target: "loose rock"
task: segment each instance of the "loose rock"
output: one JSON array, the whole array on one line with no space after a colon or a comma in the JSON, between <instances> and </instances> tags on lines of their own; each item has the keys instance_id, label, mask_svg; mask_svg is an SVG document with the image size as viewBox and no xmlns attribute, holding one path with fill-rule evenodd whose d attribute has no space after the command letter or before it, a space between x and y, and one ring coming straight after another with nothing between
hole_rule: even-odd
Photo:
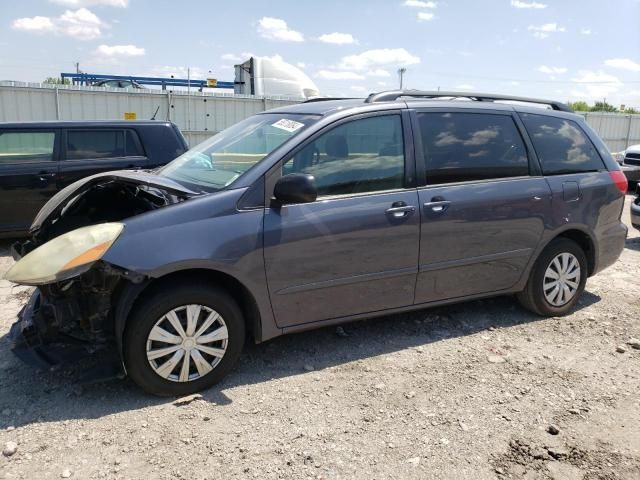
<instances>
[{"instance_id":1,"label":"loose rock","mask_svg":"<svg viewBox=\"0 0 640 480\"><path fill-rule=\"evenodd\" d=\"M10 442L6 442L2 452L4 456L9 457L14 455L17 451L17 444L12 441L8 441Z\"/></svg>"},{"instance_id":2,"label":"loose rock","mask_svg":"<svg viewBox=\"0 0 640 480\"><path fill-rule=\"evenodd\" d=\"M190 404L195 401L200 400L203 398L201 394L193 394L188 396L182 397L178 399L173 402L173 405L178 406L182 406Z\"/></svg>"},{"instance_id":3,"label":"loose rock","mask_svg":"<svg viewBox=\"0 0 640 480\"><path fill-rule=\"evenodd\" d=\"M488 362L493 363L503 363L507 360L503 357L498 355L489 355L487 358Z\"/></svg>"},{"instance_id":4,"label":"loose rock","mask_svg":"<svg viewBox=\"0 0 640 480\"><path fill-rule=\"evenodd\" d=\"M616 352L621 353L625 353L626 351L626 347L622 345L620 345L616 347Z\"/></svg>"},{"instance_id":5,"label":"loose rock","mask_svg":"<svg viewBox=\"0 0 640 480\"><path fill-rule=\"evenodd\" d=\"M70 478L72 474L72 473L69 469L65 469L61 474L61 478Z\"/></svg>"},{"instance_id":6,"label":"loose rock","mask_svg":"<svg viewBox=\"0 0 640 480\"><path fill-rule=\"evenodd\" d=\"M640 339L635 338L631 338L626 342L627 344L628 345L634 349L640 350Z\"/></svg>"},{"instance_id":7,"label":"loose rock","mask_svg":"<svg viewBox=\"0 0 640 480\"><path fill-rule=\"evenodd\" d=\"M552 435L558 435L560 431L559 427L558 427L555 425L552 424L547 427L547 432Z\"/></svg>"}]
</instances>

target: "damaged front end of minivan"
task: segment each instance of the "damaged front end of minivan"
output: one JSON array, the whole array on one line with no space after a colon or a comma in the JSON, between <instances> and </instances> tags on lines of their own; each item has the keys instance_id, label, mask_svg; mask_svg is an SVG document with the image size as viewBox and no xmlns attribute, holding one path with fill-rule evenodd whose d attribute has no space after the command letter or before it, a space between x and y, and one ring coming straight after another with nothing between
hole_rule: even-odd
<instances>
[{"instance_id":1,"label":"damaged front end of minivan","mask_svg":"<svg viewBox=\"0 0 640 480\"><path fill-rule=\"evenodd\" d=\"M14 243L11 252L16 262L4 277L11 282L36 287L28 303L18 314L18 319L11 329L12 350L22 359L38 366L49 367L75 360L79 357L96 352L117 352L116 317L116 300L123 289L142 284L146 281L145 275L121 268L101 259L124 232L126 219L185 201L198 194L177 183L151 173L139 171L122 171L95 175L74 183L57 194L44 206L34 221L27 240Z\"/></svg>"}]
</instances>

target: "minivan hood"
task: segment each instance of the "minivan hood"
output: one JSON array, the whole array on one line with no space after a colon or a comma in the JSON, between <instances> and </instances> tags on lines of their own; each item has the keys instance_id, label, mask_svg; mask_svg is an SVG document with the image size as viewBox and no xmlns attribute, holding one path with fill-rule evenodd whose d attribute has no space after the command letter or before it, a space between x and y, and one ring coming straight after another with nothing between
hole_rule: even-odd
<instances>
[{"instance_id":1,"label":"minivan hood","mask_svg":"<svg viewBox=\"0 0 640 480\"><path fill-rule=\"evenodd\" d=\"M53 196L42 208L35 218L30 228L30 233L34 234L59 214L65 207L70 200L87 191L96 185L114 182L153 187L174 195L182 197L191 197L199 194L166 177L160 176L150 171L139 170L135 171L129 170L121 170L101 173L81 179L66 187Z\"/></svg>"}]
</instances>

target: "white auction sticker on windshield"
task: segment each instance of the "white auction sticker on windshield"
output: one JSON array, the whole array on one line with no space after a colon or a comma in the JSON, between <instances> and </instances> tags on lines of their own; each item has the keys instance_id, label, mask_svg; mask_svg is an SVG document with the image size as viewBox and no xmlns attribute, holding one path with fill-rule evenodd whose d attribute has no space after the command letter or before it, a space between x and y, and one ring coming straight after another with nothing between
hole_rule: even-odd
<instances>
[{"instance_id":1,"label":"white auction sticker on windshield","mask_svg":"<svg viewBox=\"0 0 640 480\"><path fill-rule=\"evenodd\" d=\"M304 126L304 124L293 120L286 119L282 119L272 124L272 126L286 131L291 133L296 131Z\"/></svg>"}]
</instances>

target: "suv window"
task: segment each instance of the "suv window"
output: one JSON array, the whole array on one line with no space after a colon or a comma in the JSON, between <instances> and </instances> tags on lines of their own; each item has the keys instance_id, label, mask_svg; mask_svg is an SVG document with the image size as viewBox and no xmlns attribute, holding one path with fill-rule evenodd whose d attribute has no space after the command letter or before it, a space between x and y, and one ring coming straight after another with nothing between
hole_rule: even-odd
<instances>
[{"instance_id":1,"label":"suv window","mask_svg":"<svg viewBox=\"0 0 640 480\"><path fill-rule=\"evenodd\" d=\"M67 159L90 159L105 158L122 157L126 156L125 147L125 130L70 130L67 133ZM137 156L137 153L132 154Z\"/></svg>"},{"instance_id":2,"label":"suv window","mask_svg":"<svg viewBox=\"0 0 640 480\"><path fill-rule=\"evenodd\" d=\"M525 176L529 174L528 158L523 140L511 116L505 115L473 113L450 113L418 112L418 118L426 165L427 180L429 184L438 184L510 177Z\"/></svg>"},{"instance_id":3,"label":"suv window","mask_svg":"<svg viewBox=\"0 0 640 480\"><path fill-rule=\"evenodd\" d=\"M337 195L379 191L403 188L405 162L402 123L400 115L393 114L356 120L341 125L322 135L297 153L283 165L283 174L298 173L307 173L315 177L319 195Z\"/></svg>"},{"instance_id":4,"label":"suv window","mask_svg":"<svg viewBox=\"0 0 640 480\"><path fill-rule=\"evenodd\" d=\"M125 156L144 156L144 152L142 151L141 144L139 137L136 131L132 130L126 130L126 147Z\"/></svg>"},{"instance_id":5,"label":"suv window","mask_svg":"<svg viewBox=\"0 0 640 480\"><path fill-rule=\"evenodd\" d=\"M567 119L535 114L521 114L520 115L531 137L534 148L540 160L543 173L548 175L597 171L605 168L602 160L590 140L577 123Z\"/></svg>"},{"instance_id":6,"label":"suv window","mask_svg":"<svg viewBox=\"0 0 640 480\"><path fill-rule=\"evenodd\" d=\"M0 163L32 163L52 160L53 156L55 140L55 133L38 131L36 132L15 132L5 131L0 133Z\"/></svg>"}]
</instances>

